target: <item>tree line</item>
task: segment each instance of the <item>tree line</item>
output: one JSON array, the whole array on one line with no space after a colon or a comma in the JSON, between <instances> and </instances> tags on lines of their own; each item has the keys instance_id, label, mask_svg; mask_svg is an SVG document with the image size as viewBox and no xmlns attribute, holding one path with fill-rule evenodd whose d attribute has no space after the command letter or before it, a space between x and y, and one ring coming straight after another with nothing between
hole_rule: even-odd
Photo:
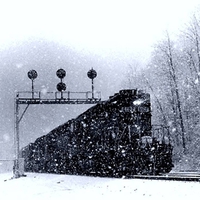
<instances>
[{"instance_id":1,"label":"tree line","mask_svg":"<svg viewBox=\"0 0 200 200\"><path fill-rule=\"evenodd\" d=\"M173 40L168 32L165 33L163 40L158 42L154 46L150 61L145 68L139 69L140 64L136 62L130 64L130 69L126 76L125 86L129 88L141 88L150 93L151 95L153 123L156 124L162 124L170 127L170 135L172 139L174 147L174 161L178 163L185 163L188 167L192 168L200 166L200 16L194 15L189 23L184 30L180 32L176 40Z\"/></svg>"}]
</instances>

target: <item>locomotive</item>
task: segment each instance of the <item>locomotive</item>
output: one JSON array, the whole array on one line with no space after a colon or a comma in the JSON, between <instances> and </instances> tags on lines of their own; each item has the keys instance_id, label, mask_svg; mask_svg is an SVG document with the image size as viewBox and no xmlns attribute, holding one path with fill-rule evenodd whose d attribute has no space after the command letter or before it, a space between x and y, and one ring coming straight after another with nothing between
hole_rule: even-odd
<instances>
[{"instance_id":1,"label":"locomotive","mask_svg":"<svg viewBox=\"0 0 200 200\"><path fill-rule=\"evenodd\" d=\"M22 156L24 159L25 171L30 172L54 173L65 174L88 175L104 177L130 177L134 175L155 175L168 172L173 168L172 157L172 148L167 127L159 127L153 128L151 121L151 110L150 95L140 90L134 89L132 90L122 90L110 97L107 101L102 101L87 110L75 119L72 119L54 129L49 133L37 139L32 143L22 149Z\"/></svg>"}]
</instances>

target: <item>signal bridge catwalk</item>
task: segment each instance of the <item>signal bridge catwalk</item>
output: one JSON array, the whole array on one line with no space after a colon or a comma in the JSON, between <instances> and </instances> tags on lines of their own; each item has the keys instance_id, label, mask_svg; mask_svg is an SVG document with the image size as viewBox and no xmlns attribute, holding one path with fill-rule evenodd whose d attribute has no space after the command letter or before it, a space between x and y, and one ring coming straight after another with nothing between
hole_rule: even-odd
<instances>
[{"instance_id":1,"label":"signal bridge catwalk","mask_svg":"<svg viewBox=\"0 0 200 200\"><path fill-rule=\"evenodd\" d=\"M23 92L17 92L16 96L16 100L17 104L95 104L100 102L101 100L101 94L100 92L96 92L94 93L89 91L87 92L70 92L72 91L60 92L34 92L34 94L31 93L33 92L27 91Z\"/></svg>"}]
</instances>

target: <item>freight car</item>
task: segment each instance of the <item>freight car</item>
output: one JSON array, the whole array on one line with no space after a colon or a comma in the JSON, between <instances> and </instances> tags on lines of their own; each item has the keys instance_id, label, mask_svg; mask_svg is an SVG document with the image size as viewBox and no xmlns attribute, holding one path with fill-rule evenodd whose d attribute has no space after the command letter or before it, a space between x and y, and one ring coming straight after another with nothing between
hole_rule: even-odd
<instances>
[{"instance_id":1,"label":"freight car","mask_svg":"<svg viewBox=\"0 0 200 200\"><path fill-rule=\"evenodd\" d=\"M172 159L172 146L168 137L168 133L165 128L159 129L159 134L156 135L152 128L151 119L151 112L150 95L139 90L123 90L110 97L107 101L103 101L90 108L75 119L70 120L66 123L54 129L50 133L39 138L35 141L22 149L22 156L25 161L25 171L36 172L70 174L87 175L106 177L116 177L129 176L139 174L156 174L169 172L173 168Z\"/></svg>"}]
</instances>

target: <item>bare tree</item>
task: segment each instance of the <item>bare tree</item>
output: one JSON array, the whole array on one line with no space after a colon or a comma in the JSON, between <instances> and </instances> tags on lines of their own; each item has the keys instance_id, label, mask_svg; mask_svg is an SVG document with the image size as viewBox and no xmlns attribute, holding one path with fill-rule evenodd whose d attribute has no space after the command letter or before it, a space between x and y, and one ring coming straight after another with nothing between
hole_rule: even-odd
<instances>
[{"instance_id":1,"label":"bare tree","mask_svg":"<svg viewBox=\"0 0 200 200\"><path fill-rule=\"evenodd\" d=\"M180 132L182 140L183 151L186 152L185 130L181 101L181 97L178 83L178 79L177 70L179 63L179 58L178 53L174 47L173 43L170 39L168 32L166 35L166 39L158 44L155 49L154 56L154 61L158 66L158 67L166 78L166 80L168 83L168 88L164 89L169 91L167 92L168 91L163 92L167 95L167 99L170 99L170 104L172 107L172 112L174 117L174 121L177 127L177 124L180 128ZM170 95L171 93L170 98L169 97L169 93Z\"/></svg>"}]
</instances>

